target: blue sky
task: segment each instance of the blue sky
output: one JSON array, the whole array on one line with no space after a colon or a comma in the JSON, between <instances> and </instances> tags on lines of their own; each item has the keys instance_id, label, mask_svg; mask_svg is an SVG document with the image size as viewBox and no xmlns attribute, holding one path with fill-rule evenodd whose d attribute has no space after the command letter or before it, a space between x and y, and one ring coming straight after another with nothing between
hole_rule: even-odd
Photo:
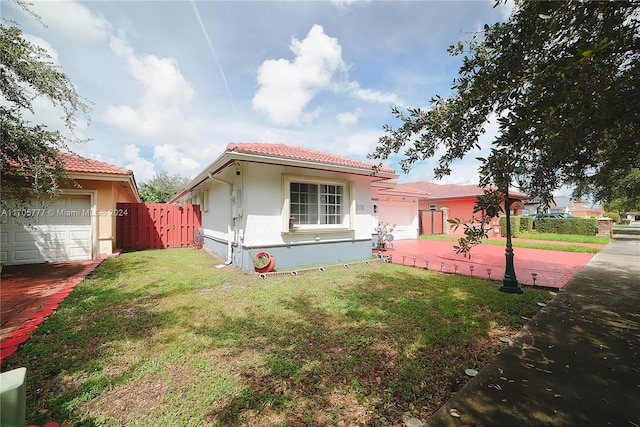
<instances>
[{"instance_id":1,"label":"blue sky","mask_svg":"<svg viewBox=\"0 0 640 427\"><path fill-rule=\"evenodd\" d=\"M32 8L42 19L46 28L10 1L0 0L0 16L16 21L29 40L47 49L55 61L75 84L79 93L93 103L89 124L81 120L78 130L89 142L69 147L80 155L133 169L138 183L145 182L160 170L192 177L220 154L228 142L272 142L300 146L364 160L374 150L384 124L396 125L389 107L426 107L434 94L447 95L461 59L448 56L446 47L507 16L508 6L493 7L493 1L223 1L34 1ZM468 157L454 165L452 176L440 182L468 184L477 182L477 153L469 153ZM434 161L418 163L409 175L402 174L395 158L385 163L401 174L400 181L433 180ZM35 121L59 128L59 113L45 102L38 101ZM493 132L490 125L481 146L487 147Z\"/></svg>"}]
</instances>

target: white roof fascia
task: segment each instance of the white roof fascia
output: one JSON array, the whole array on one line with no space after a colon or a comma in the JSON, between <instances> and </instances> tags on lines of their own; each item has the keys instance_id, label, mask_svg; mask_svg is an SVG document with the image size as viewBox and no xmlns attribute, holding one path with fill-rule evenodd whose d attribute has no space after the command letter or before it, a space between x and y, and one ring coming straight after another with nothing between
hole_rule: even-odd
<instances>
[{"instance_id":1,"label":"white roof fascia","mask_svg":"<svg viewBox=\"0 0 640 427\"><path fill-rule=\"evenodd\" d=\"M332 164L330 163L316 162L307 160L295 159L246 153L231 152L227 152L232 160L266 163L277 165L286 166L302 167L330 171L340 172L359 175L371 176L375 178L394 179L400 177L394 173L378 171L375 175L372 168L365 168Z\"/></svg>"},{"instance_id":2,"label":"white roof fascia","mask_svg":"<svg viewBox=\"0 0 640 427\"><path fill-rule=\"evenodd\" d=\"M79 172L67 171L67 175L72 178L75 179L100 180L98 181L130 181L132 176L131 174L114 174L95 172Z\"/></svg>"},{"instance_id":3,"label":"white roof fascia","mask_svg":"<svg viewBox=\"0 0 640 427\"><path fill-rule=\"evenodd\" d=\"M286 166L299 167L324 170L359 175L370 176L376 180L396 179L400 176L394 173L386 172L379 172L374 175L372 169L345 166L287 158L229 151L226 151L210 164L192 180L169 201L171 203L176 201L201 184L208 178L210 173L216 174L231 162L236 161L244 161L258 163L264 163L282 166Z\"/></svg>"}]
</instances>

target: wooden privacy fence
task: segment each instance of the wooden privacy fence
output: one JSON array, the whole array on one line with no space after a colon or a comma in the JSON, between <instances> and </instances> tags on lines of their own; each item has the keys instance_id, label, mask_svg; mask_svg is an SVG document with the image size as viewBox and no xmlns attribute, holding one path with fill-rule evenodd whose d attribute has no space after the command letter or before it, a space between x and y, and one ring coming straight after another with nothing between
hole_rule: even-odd
<instances>
[{"instance_id":1,"label":"wooden privacy fence","mask_svg":"<svg viewBox=\"0 0 640 427\"><path fill-rule=\"evenodd\" d=\"M419 210L419 222L420 234L444 234L444 215L442 211L434 210Z\"/></svg>"},{"instance_id":2,"label":"wooden privacy fence","mask_svg":"<svg viewBox=\"0 0 640 427\"><path fill-rule=\"evenodd\" d=\"M188 246L201 225L201 212L198 205L184 204L180 206L175 204L143 203L117 203L118 212L124 212L116 218L116 247L125 250L158 249Z\"/></svg>"}]
</instances>

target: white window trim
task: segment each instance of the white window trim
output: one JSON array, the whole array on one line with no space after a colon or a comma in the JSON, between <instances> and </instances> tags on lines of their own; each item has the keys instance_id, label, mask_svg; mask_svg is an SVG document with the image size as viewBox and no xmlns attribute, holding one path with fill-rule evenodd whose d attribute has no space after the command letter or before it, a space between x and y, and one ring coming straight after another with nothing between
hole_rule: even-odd
<instances>
[{"instance_id":1,"label":"white window trim","mask_svg":"<svg viewBox=\"0 0 640 427\"><path fill-rule=\"evenodd\" d=\"M283 233L325 233L350 231L354 229L354 223L356 208L355 200L353 196L354 187L351 181L321 177L300 175L283 174L282 192L283 196L282 211ZM297 225L292 228L289 223L290 211L290 186L291 182L296 182L323 185L342 185L345 192L343 205L344 209L344 216L348 216L348 221L343 221L343 225L333 224L311 224Z\"/></svg>"}]
</instances>

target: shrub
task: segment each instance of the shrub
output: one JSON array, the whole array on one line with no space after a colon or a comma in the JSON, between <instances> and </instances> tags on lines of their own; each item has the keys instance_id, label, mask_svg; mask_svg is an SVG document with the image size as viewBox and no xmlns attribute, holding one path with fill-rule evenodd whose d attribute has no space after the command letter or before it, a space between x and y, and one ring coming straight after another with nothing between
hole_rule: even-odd
<instances>
[{"instance_id":1,"label":"shrub","mask_svg":"<svg viewBox=\"0 0 640 427\"><path fill-rule=\"evenodd\" d=\"M520 218L520 231L529 231L533 230L533 218L529 216L523 216L521 217Z\"/></svg>"},{"instance_id":2,"label":"shrub","mask_svg":"<svg viewBox=\"0 0 640 427\"><path fill-rule=\"evenodd\" d=\"M519 216L511 215L510 217L511 237L519 237L521 233L521 217ZM500 217L501 236L504 237L506 236L506 216Z\"/></svg>"},{"instance_id":3,"label":"shrub","mask_svg":"<svg viewBox=\"0 0 640 427\"><path fill-rule=\"evenodd\" d=\"M596 234L598 230L597 223L597 219L593 218L543 218L536 221L536 230L540 233L572 234L577 235L587 235L591 236Z\"/></svg>"},{"instance_id":4,"label":"shrub","mask_svg":"<svg viewBox=\"0 0 640 427\"><path fill-rule=\"evenodd\" d=\"M620 223L620 216L618 213L612 212L605 212L604 215L605 217L612 218L615 223Z\"/></svg>"}]
</instances>

